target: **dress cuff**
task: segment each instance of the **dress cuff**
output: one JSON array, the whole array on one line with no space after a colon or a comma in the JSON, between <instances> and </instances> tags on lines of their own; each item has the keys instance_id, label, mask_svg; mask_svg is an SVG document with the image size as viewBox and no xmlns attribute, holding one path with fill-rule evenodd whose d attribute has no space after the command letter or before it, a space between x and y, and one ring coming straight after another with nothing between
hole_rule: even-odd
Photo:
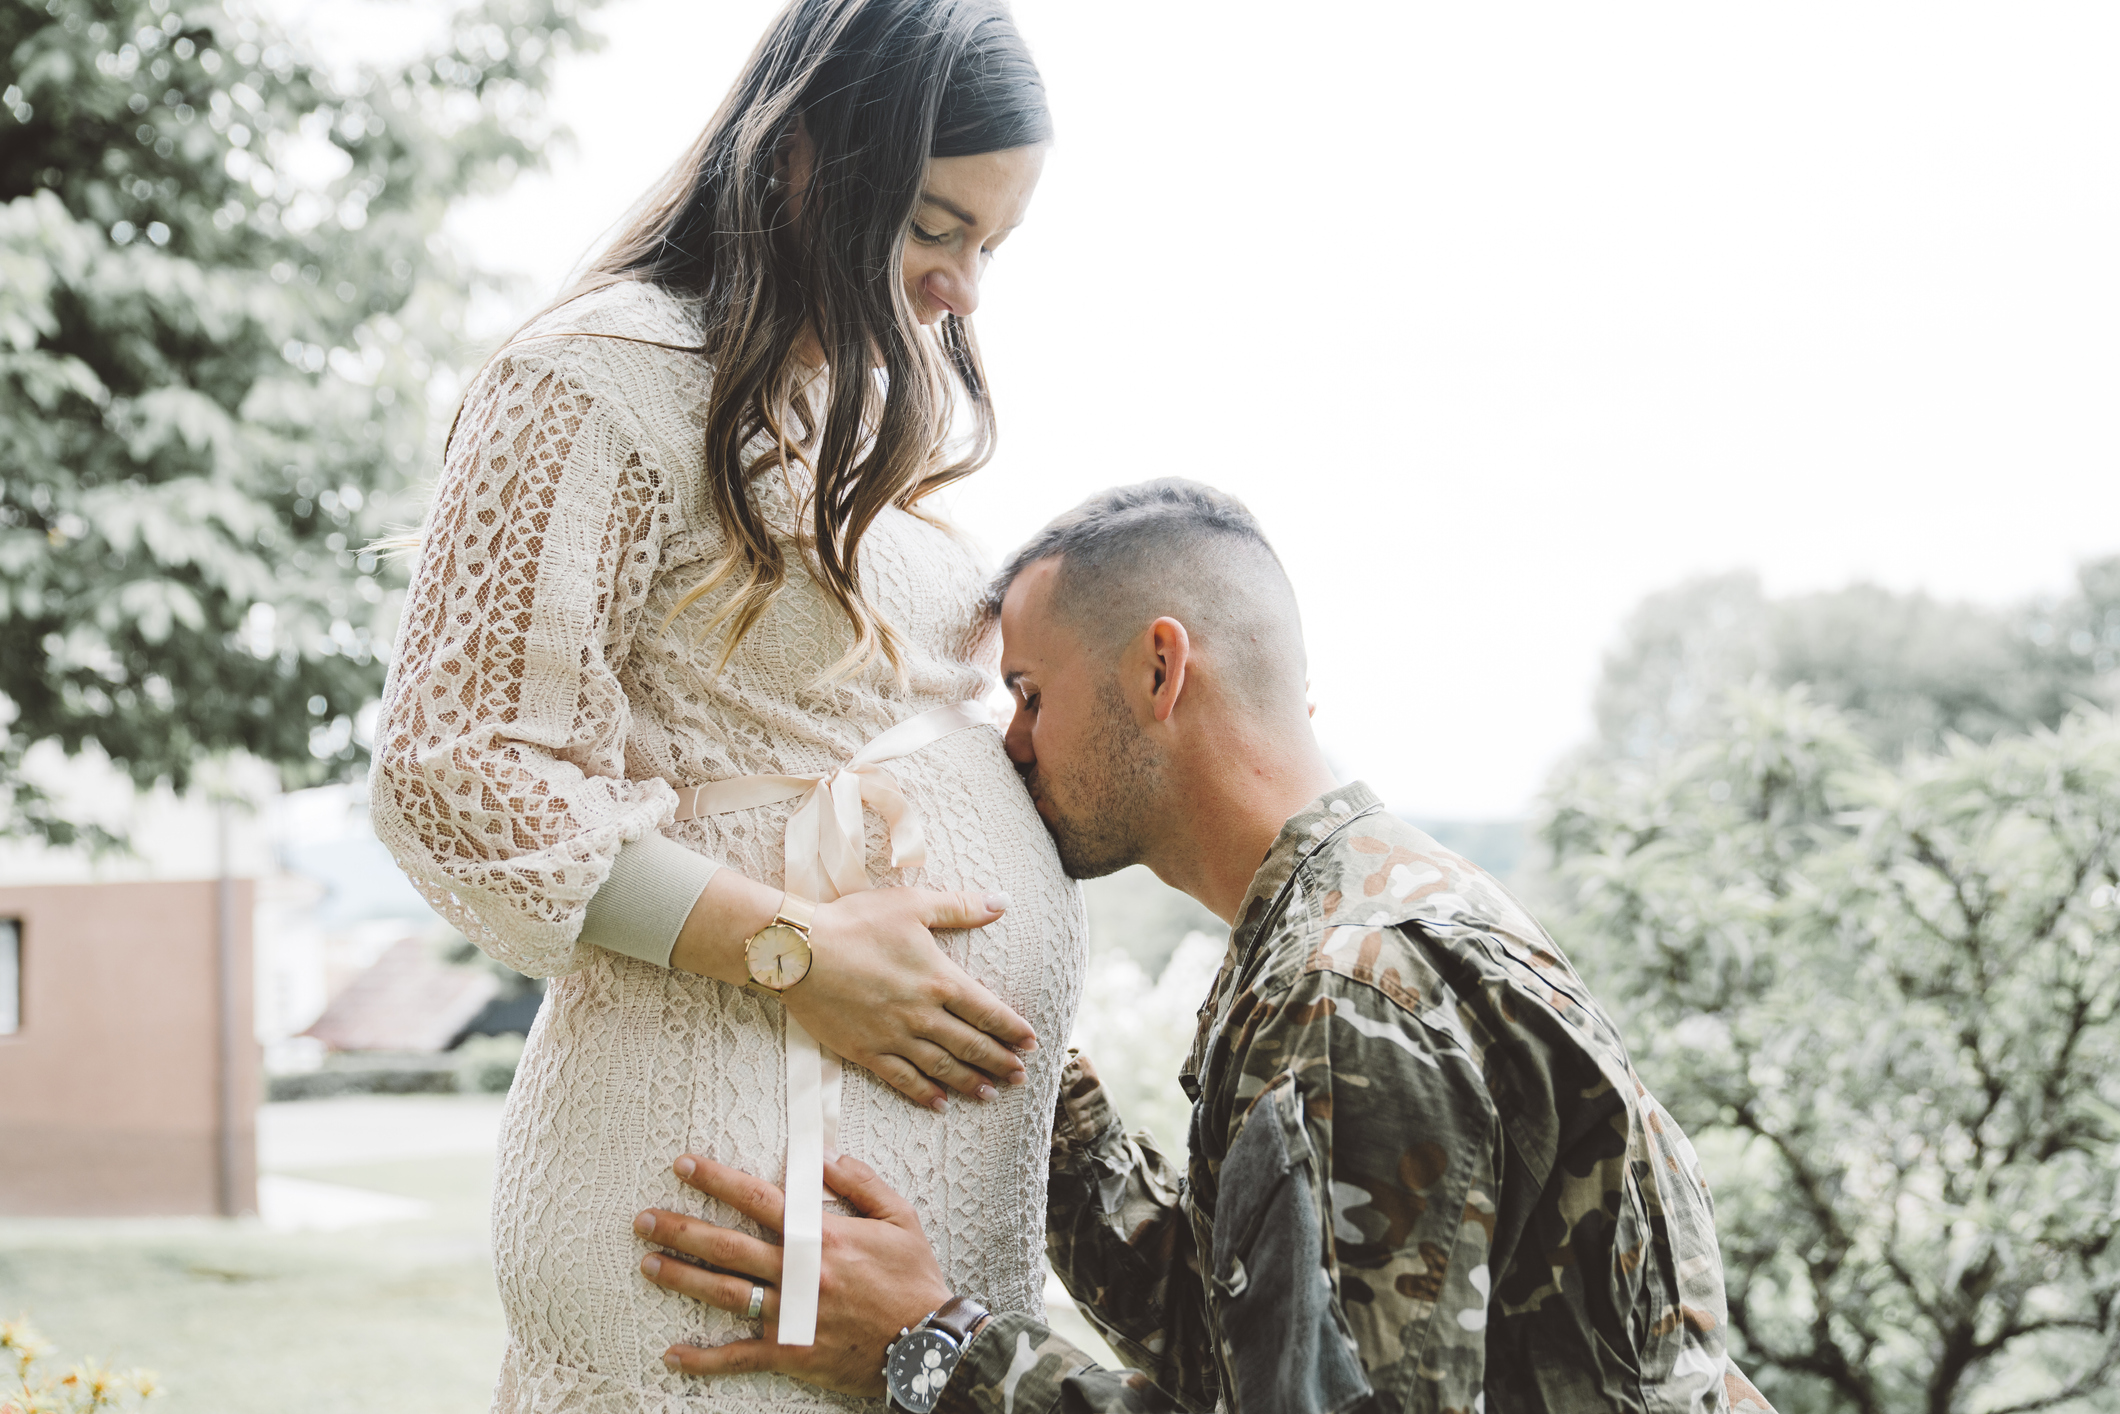
<instances>
[{"instance_id":1,"label":"dress cuff","mask_svg":"<svg viewBox=\"0 0 2120 1414\"><path fill-rule=\"evenodd\" d=\"M587 902L580 941L667 968L680 931L703 890L722 866L659 833L652 832L622 846L606 879Z\"/></svg>"}]
</instances>

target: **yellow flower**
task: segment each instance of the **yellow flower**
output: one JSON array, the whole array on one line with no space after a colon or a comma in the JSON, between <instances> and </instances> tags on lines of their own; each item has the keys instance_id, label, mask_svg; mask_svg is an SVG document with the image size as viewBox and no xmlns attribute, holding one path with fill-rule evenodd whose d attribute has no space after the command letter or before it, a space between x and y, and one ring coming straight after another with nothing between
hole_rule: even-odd
<instances>
[{"instance_id":1,"label":"yellow flower","mask_svg":"<svg viewBox=\"0 0 2120 1414\"><path fill-rule=\"evenodd\" d=\"M49 1342L42 1337L23 1318L13 1321L0 1321L0 1349L14 1350L23 1361L32 1361L49 1352L52 1347Z\"/></svg>"}]
</instances>

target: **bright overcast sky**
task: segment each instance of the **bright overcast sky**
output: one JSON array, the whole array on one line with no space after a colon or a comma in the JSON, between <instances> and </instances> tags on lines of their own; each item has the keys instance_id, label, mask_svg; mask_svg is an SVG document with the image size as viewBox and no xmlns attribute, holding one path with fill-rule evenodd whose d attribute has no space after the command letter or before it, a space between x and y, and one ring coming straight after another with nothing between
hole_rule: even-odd
<instances>
[{"instance_id":1,"label":"bright overcast sky","mask_svg":"<svg viewBox=\"0 0 2120 1414\"><path fill-rule=\"evenodd\" d=\"M992 267L978 320L1003 424L999 459L953 498L955 515L999 553L1095 488L1161 474L1191 475L1241 495L1266 522L1305 603L1319 731L1333 757L1404 810L1463 819L1522 814L1553 760L1584 735L1599 656L1642 595L1695 574L1753 566L1777 592L1862 580L1990 601L2066 589L2079 558L2120 551L2120 6L1875 4L1178 4L1173 0L1017 0L1017 16L1047 77L1060 134L1029 221ZM563 70L553 96L577 146L456 224L479 260L524 273L527 311L695 136L777 6L769 0L615 0L596 18L609 46ZM329 22L414 12L368 5Z\"/></svg>"}]
</instances>

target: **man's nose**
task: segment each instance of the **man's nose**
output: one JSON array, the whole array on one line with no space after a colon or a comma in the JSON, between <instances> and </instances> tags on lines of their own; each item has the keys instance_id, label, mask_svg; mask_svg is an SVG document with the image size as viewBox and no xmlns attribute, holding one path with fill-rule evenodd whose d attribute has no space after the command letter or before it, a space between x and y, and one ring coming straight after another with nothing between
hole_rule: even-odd
<instances>
[{"instance_id":1,"label":"man's nose","mask_svg":"<svg viewBox=\"0 0 2120 1414\"><path fill-rule=\"evenodd\" d=\"M1019 768L1028 767L1035 763L1035 754L1031 739L1031 724L1027 714L1019 704L1014 710L1004 735L1004 747L1009 757Z\"/></svg>"}]
</instances>

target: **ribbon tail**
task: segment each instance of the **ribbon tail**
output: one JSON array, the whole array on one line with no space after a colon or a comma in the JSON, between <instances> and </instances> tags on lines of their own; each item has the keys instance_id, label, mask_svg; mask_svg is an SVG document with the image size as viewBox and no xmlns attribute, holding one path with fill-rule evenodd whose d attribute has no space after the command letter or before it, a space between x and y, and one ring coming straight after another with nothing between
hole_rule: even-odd
<instances>
[{"instance_id":1,"label":"ribbon tail","mask_svg":"<svg viewBox=\"0 0 2120 1414\"><path fill-rule=\"evenodd\" d=\"M818 854L822 869L830 878L838 897L864 891L871 887L864 860L863 795L860 776L841 770L828 779L829 799L822 809L830 813L821 832Z\"/></svg>"},{"instance_id":2,"label":"ribbon tail","mask_svg":"<svg viewBox=\"0 0 2120 1414\"><path fill-rule=\"evenodd\" d=\"M784 1012L788 1133L782 1239L784 1251L776 1343L787 1346L814 1345L821 1266L825 1092L824 1071L819 1044L793 1016Z\"/></svg>"},{"instance_id":3,"label":"ribbon tail","mask_svg":"<svg viewBox=\"0 0 2120 1414\"><path fill-rule=\"evenodd\" d=\"M784 889L802 898L821 903L839 897L821 863L822 837L825 831L824 816L830 789L824 780L814 784L800 806L788 818L785 837Z\"/></svg>"},{"instance_id":4,"label":"ribbon tail","mask_svg":"<svg viewBox=\"0 0 2120 1414\"><path fill-rule=\"evenodd\" d=\"M926 864L926 847L923 822L920 814L907 799L895 778L879 767L865 767L860 772L862 800L887 824L891 849L890 862L892 868L919 868Z\"/></svg>"},{"instance_id":5,"label":"ribbon tail","mask_svg":"<svg viewBox=\"0 0 2120 1414\"><path fill-rule=\"evenodd\" d=\"M840 1156L839 1141L843 1063L840 1057L829 1049L820 1047L821 1078L822 1155L827 1159L836 1159Z\"/></svg>"}]
</instances>

